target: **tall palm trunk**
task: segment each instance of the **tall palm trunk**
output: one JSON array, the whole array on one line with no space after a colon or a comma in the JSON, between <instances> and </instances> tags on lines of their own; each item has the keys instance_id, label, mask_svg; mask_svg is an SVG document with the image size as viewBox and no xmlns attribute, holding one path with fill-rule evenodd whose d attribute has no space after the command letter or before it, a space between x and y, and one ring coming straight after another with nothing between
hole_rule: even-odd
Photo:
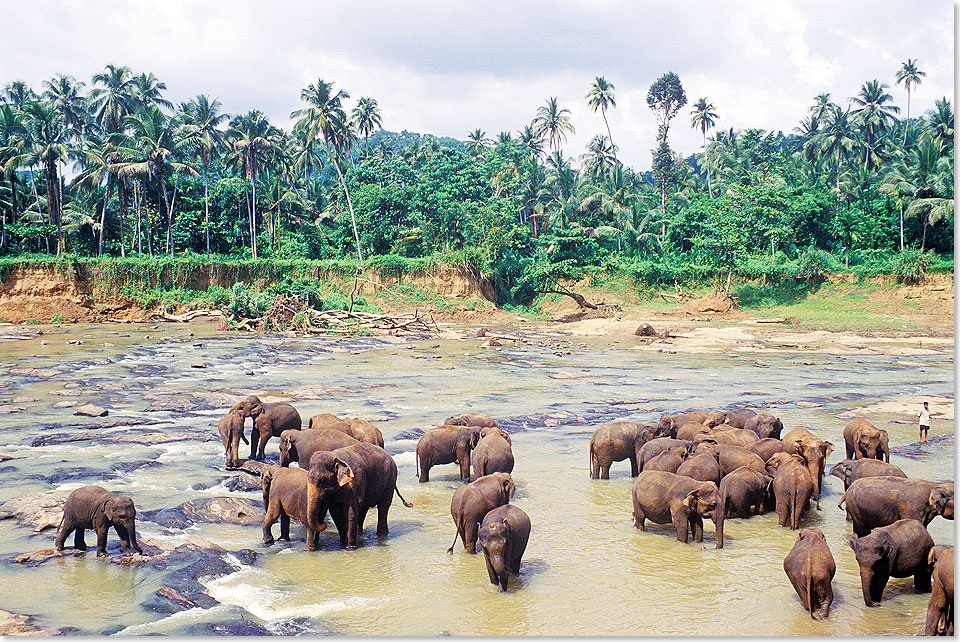
<instances>
[{"instance_id":1,"label":"tall palm trunk","mask_svg":"<svg viewBox=\"0 0 960 642\"><path fill-rule=\"evenodd\" d=\"M911 93L909 84L907 84L908 102L906 118L903 146L905 148L910 121L910 105Z\"/></svg>"},{"instance_id":2,"label":"tall palm trunk","mask_svg":"<svg viewBox=\"0 0 960 642\"><path fill-rule=\"evenodd\" d=\"M705 128L702 128L703 139L704 155L704 164L706 168L707 177L708 185L708 195L712 200L712 187L710 170L709 163L707 155L708 153L705 136Z\"/></svg>"},{"instance_id":3,"label":"tall palm trunk","mask_svg":"<svg viewBox=\"0 0 960 642\"><path fill-rule=\"evenodd\" d=\"M204 193L205 215L206 256L209 258L210 254L210 244L209 221L209 210L208 187L208 180L207 163L205 159L203 166L204 168Z\"/></svg>"},{"instance_id":4,"label":"tall palm trunk","mask_svg":"<svg viewBox=\"0 0 960 642\"><path fill-rule=\"evenodd\" d=\"M612 139L612 134L605 113L605 109L601 109L601 114L608 132L608 139L610 140L611 148L612 153L613 151L614 158L616 158L616 153L614 143Z\"/></svg>"},{"instance_id":5,"label":"tall palm trunk","mask_svg":"<svg viewBox=\"0 0 960 642\"><path fill-rule=\"evenodd\" d=\"M166 251L169 256L173 257L172 236L172 211L163 178L162 173L158 173L158 177L165 207L166 208L167 222L166 247Z\"/></svg>"},{"instance_id":6,"label":"tall palm trunk","mask_svg":"<svg viewBox=\"0 0 960 642\"><path fill-rule=\"evenodd\" d=\"M900 217L899 221L900 225L899 229L900 233L900 251L902 252L904 249L904 226L903 205L901 201L899 205L900 213Z\"/></svg>"},{"instance_id":7,"label":"tall palm trunk","mask_svg":"<svg viewBox=\"0 0 960 642\"><path fill-rule=\"evenodd\" d=\"M62 219L59 208L59 193L57 171L57 159L50 158L44 161L44 170L48 203L48 220L49 224L57 226L58 234L57 255L60 255L64 250L64 242L62 226Z\"/></svg>"},{"instance_id":8,"label":"tall palm trunk","mask_svg":"<svg viewBox=\"0 0 960 642\"><path fill-rule=\"evenodd\" d=\"M100 229L98 247L98 256L102 256L104 247L105 231L106 226L105 225L106 212L110 194L110 176L108 172L105 188L105 195L102 207L100 222Z\"/></svg>"},{"instance_id":9,"label":"tall palm trunk","mask_svg":"<svg viewBox=\"0 0 960 642\"><path fill-rule=\"evenodd\" d=\"M345 181L344 177L335 158L330 153L329 145L327 149L329 159L330 157L333 161L333 164L337 172L338 178L346 198L350 215L357 248L358 260L358 265L363 262L360 243L357 226L350 196Z\"/></svg>"}]
</instances>

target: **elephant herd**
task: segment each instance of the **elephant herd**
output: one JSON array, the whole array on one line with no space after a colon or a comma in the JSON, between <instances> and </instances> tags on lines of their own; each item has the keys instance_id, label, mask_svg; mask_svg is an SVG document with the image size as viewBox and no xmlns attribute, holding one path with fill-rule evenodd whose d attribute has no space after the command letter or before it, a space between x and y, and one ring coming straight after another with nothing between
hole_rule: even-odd
<instances>
[{"instance_id":1,"label":"elephant herd","mask_svg":"<svg viewBox=\"0 0 960 642\"><path fill-rule=\"evenodd\" d=\"M812 499L818 508L825 464L835 446L800 427L781 435L784 426L775 416L746 409L727 411L697 411L664 415L655 423L616 421L597 426L589 445L590 478L607 480L612 462L629 460L634 481L632 492L634 526L644 532L646 521L673 525L679 542L703 542L703 518L714 521L717 549L724 547L724 519L745 518L775 509L779 525L795 530ZM845 492L838 506L844 507L854 530L848 542L859 564L864 604L878 607L889 577L913 577L917 591L931 591L925 630L927 634L953 634L953 546L936 546L925 527L938 515L953 520L954 483L907 478L903 471L890 463L888 434L863 419L854 419L843 430L847 458L833 466L829 473L843 480ZM814 619L827 618L833 598L832 581L837 567L823 534L818 528L803 528L784 562L784 570L806 608Z\"/></svg>"}]
</instances>

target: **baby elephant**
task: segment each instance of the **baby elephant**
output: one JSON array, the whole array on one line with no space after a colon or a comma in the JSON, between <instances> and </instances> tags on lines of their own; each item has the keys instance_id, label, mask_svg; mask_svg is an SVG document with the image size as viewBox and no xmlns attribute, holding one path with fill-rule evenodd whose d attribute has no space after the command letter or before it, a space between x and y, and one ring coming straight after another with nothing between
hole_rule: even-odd
<instances>
[{"instance_id":1,"label":"baby elephant","mask_svg":"<svg viewBox=\"0 0 960 642\"><path fill-rule=\"evenodd\" d=\"M239 456L239 443L241 440L246 444L250 445L243 433L244 429L244 419L239 412L230 411L219 420L218 428L225 450L225 466L227 470L239 468L242 463Z\"/></svg>"},{"instance_id":2,"label":"baby elephant","mask_svg":"<svg viewBox=\"0 0 960 642\"><path fill-rule=\"evenodd\" d=\"M304 550L316 550L318 546L319 533L327 528L325 523L320 523L318 530L311 530L308 525L307 512L307 483L308 471L304 468L290 468L271 465L262 468L260 474L265 514L262 526L264 544L271 544L274 540L272 533L272 527L279 517L281 524L280 541L290 541L290 524L291 518L308 527Z\"/></svg>"},{"instance_id":3,"label":"baby elephant","mask_svg":"<svg viewBox=\"0 0 960 642\"><path fill-rule=\"evenodd\" d=\"M480 521L492 510L508 503L515 491L515 485L509 473L497 472L480 478L459 488L454 492L451 503L451 513L457 529L453 543L447 552L452 553L457 537L461 537L466 553L476 554L476 545Z\"/></svg>"},{"instance_id":4,"label":"baby elephant","mask_svg":"<svg viewBox=\"0 0 960 642\"><path fill-rule=\"evenodd\" d=\"M662 471L642 471L633 485L633 511L635 527L644 532L644 524L646 519L659 524L674 524L679 542L687 543L689 530L693 530L694 542L703 541L703 516L717 521L716 513L718 502L718 487L712 482L700 482L684 476Z\"/></svg>"},{"instance_id":5,"label":"baby elephant","mask_svg":"<svg viewBox=\"0 0 960 642\"><path fill-rule=\"evenodd\" d=\"M928 565L928 554L935 544L922 522L912 519L903 519L889 525L876 528L867 536L859 537L855 534L850 536L849 545L854 552L859 565L863 595L867 607L879 607L885 587L890 577L903 578L913 575L915 589L920 592L931 591L931 571Z\"/></svg>"},{"instance_id":6,"label":"baby elephant","mask_svg":"<svg viewBox=\"0 0 960 642\"><path fill-rule=\"evenodd\" d=\"M84 529L93 529L97 535L97 557L106 556L107 532L112 525L116 531L121 541L121 550L124 555L135 551L142 554L143 552L136 539L135 522L136 510L131 498L108 491L101 487L90 485L73 490L64 503L64 514L56 540L56 550L61 551L68 536L75 531L74 547L80 551L85 551Z\"/></svg>"},{"instance_id":7,"label":"baby elephant","mask_svg":"<svg viewBox=\"0 0 960 642\"><path fill-rule=\"evenodd\" d=\"M954 546L933 546L928 555L928 565L932 571L932 590L928 606L924 634L929 636L938 635L954 636Z\"/></svg>"},{"instance_id":8,"label":"baby elephant","mask_svg":"<svg viewBox=\"0 0 960 642\"><path fill-rule=\"evenodd\" d=\"M487 427L481 430L479 440L471 455L471 460L475 474L477 478L497 472L512 473L515 461L512 449L512 442L509 434L499 428Z\"/></svg>"},{"instance_id":9,"label":"baby elephant","mask_svg":"<svg viewBox=\"0 0 960 642\"><path fill-rule=\"evenodd\" d=\"M796 591L805 609L809 611L812 619L827 619L833 599L832 580L836 572L836 564L822 531L816 528L804 528L800 533L793 548L784 559L783 568Z\"/></svg>"},{"instance_id":10,"label":"baby elephant","mask_svg":"<svg viewBox=\"0 0 960 642\"><path fill-rule=\"evenodd\" d=\"M490 582L498 586L498 592L506 591L509 574L519 574L521 559L528 541L532 523L527 515L521 508L507 504L488 512L479 529L479 545L483 551Z\"/></svg>"}]
</instances>

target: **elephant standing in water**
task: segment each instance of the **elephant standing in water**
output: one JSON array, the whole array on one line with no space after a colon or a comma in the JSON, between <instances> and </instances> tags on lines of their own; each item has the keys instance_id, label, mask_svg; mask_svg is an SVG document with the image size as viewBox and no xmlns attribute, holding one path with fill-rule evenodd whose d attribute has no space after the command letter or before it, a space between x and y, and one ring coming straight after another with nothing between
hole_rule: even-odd
<instances>
[{"instance_id":1,"label":"elephant standing in water","mask_svg":"<svg viewBox=\"0 0 960 642\"><path fill-rule=\"evenodd\" d=\"M260 476L265 513L262 525L263 544L273 543L272 526L279 517L281 524L280 541L289 541L291 518L307 526L307 532L304 550L316 550L318 546L319 532L325 529L327 525L323 522L315 523L316 529L309 527L307 493L307 470L300 468L287 468L270 464L261 470Z\"/></svg>"},{"instance_id":2,"label":"elephant standing in water","mask_svg":"<svg viewBox=\"0 0 960 642\"><path fill-rule=\"evenodd\" d=\"M836 564L822 531L816 528L806 528L801 530L793 548L784 559L783 568L799 597L804 608L810 612L812 619L827 619L833 599L832 581L836 572Z\"/></svg>"},{"instance_id":3,"label":"elephant standing in water","mask_svg":"<svg viewBox=\"0 0 960 642\"><path fill-rule=\"evenodd\" d=\"M784 446L785 452L798 455L802 457L811 475L813 483L813 497L816 501L819 510L820 491L824 472L825 463L834 448L831 442L821 440L805 429L797 428L787 433L782 439Z\"/></svg>"},{"instance_id":4,"label":"elephant standing in water","mask_svg":"<svg viewBox=\"0 0 960 642\"><path fill-rule=\"evenodd\" d=\"M317 451L329 451L355 444L360 442L348 434L335 430L312 430L284 430L280 436L280 467L287 467L293 462L297 462L299 467L303 469L308 468L311 457Z\"/></svg>"},{"instance_id":5,"label":"elephant standing in water","mask_svg":"<svg viewBox=\"0 0 960 642\"><path fill-rule=\"evenodd\" d=\"M106 549L107 537L110 526L114 528L120 539L122 553L143 552L137 541L135 525L136 510L132 499L109 491L99 486L90 485L74 489L67 498L63 506L64 513L56 539L55 548L62 552L67 537L75 531L74 548L79 551L85 551L84 529L93 529L97 535L97 557L107 556Z\"/></svg>"},{"instance_id":6,"label":"elephant standing in water","mask_svg":"<svg viewBox=\"0 0 960 642\"><path fill-rule=\"evenodd\" d=\"M687 543L689 530L693 531L694 542L703 542L703 517L717 520L716 511L718 504L718 488L713 482L700 482L684 476L662 471L642 471L633 485L633 513L635 526L641 531L645 531L644 524L646 519L659 524L671 524L675 525L678 541Z\"/></svg>"},{"instance_id":7,"label":"elephant standing in water","mask_svg":"<svg viewBox=\"0 0 960 642\"><path fill-rule=\"evenodd\" d=\"M838 503L838 508L846 504L846 513L853 523L853 531L859 536L866 536L876 527L888 525L903 519L916 519L926 527L938 514L952 521L954 517L954 482L943 482L937 483L919 479L882 476L857 479L852 483Z\"/></svg>"},{"instance_id":8,"label":"elephant standing in water","mask_svg":"<svg viewBox=\"0 0 960 642\"><path fill-rule=\"evenodd\" d=\"M846 455L848 459L873 459L882 460L889 464L889 440L887 431L876 428L873 424L861 418L852 421L844 428L843 435L845 443Z\"/></svg>"},{"instance_id":9,"label":"elephant standing in water","mask_svg":"<svg viewBox=\"0 0 960 642\"><path fill-rule=\"evenodd\" d=\"M497 472L480 478L459 488L454 492L451 502L451 514L457 529L453 543L447 552L452 554L457 537L461 537L466 553L475 554L479 525L488 512L509 502L515 491L515 485L510 473Z\"/></svg>"},{"instance_id":10,"label":"elephant standing in water","mask_svg":"<svg viewBox=\"0 0 960 642\"><path fill-rule=\"evenodd\" d=\"M813 482L810 472L799 455L791 455L787 453L776 453L767 461L766 468L773 476L772 490L775 498L775 508L780 526L787 526L792 530L797 530L800 519L809 506L809 501L813 494Z\"/></svg>"},{"instance_id":11,"label":"elephant standing in water","mask_svg":"<svg viewBox=\"0 0 960 642\"><path fill-rule=\"evenodd\" d=\"M628 421L615 421L598 426L590 440L589 449L590 479L609 479L609 469L613 462L629 459L631 467L631 474L634 478L639 474L638 463L638 451L645 443L653 438L656 427Z\"/></svg>"},{"instance_id":12,"label":"elephant standing in water","mask_svg":"<svg viewBox=\"0 0 960 642\"><path fill-rule=\"evenodd\" d=\"M853 482L861 478L883 476L906 478L907 476L899 467L874 459L846 459L832 466L829 475L839 477L844 482L844 490L848 489Z\"/></svg>"},{"instance_id":13,"label":"elephant standing in water","mask_svg":"<svg viewBox=\"0 0 960 642\"><path fill-rule=\"evenodd\" d=\"M244 427L244 417L237 412L230 411L219 420L218 429L220 435L225 449L225 469L235 469L240 467L241 463L239 456L239 444L241 440L246 444L250 444L249 443L243 433Z\"/></svg>"},{"instance_id":14,"label":"elephant standing in water","mask_svg":"<svg viewBox=\"0 0 960 642\"><path fill-rule=\"evenodd\" d=\"M251 459L261 460L265 458L264 448L271 435L279 437L284 430L300 430L302 426L302 419L294 407L286 403L262 403L257 396L249 396L229 409L231 413L237 413L242 417L253 417L253 427L250 440L251 450Z\"/></svg>"},{"instance_id":15,"label":"elephant standing in water","mask_svg":"<svg viewBox=\"0 0 960 642\"><path fill-rule=\"evenodd\" d=\"M508 433L498 428L488 427L481 429L480 438L471 455L471 461L474 473L477 478L497 472L512 473L515 461L512 449L512 441Z\"/></svg>"},{"instance_id":16,"label":"elephant standing in water","mask_svg":"<svg viewBox=\"0 0 960 642\"><path fill-rule=\"evenodd\" d=\"M416 452L417 475L420 482L424 483L429 481L429 470L436 465L458 462L461 470L461 481L467 484L470 480L471 450L475 448L480 439L480 428L446 425L425 432L418 442Z\"/></svg>"},{"instance_id":17,"label":"elephant standing in water","mask_svg":"<svg viewBox=\"0 0 960 642\"><path fill-rule=\"evenodd\" d=\"M531 523L528 515L521 508L507 504L489 511L480 526L478 536L478 542L484 554L490 582L498 587L498 592L505 592L510 574L519 574L522 556L528 541L531 529Z\"/></svg>"},{"instance_id":18,"label":"elephant standing in water","mask_svg":"<svg viewBox=\"0 0 960 642\"><path fill-rule=\"evenodd\" d=\"M954 636L954 546L933 546L928 555L928 565L932 573L932 590L928 605L924 635L941 635Z\"/></svg>"},{"instance_id":19,"label":"elephant standing in water","mask_svg":"<svg viewBox=\"0 0 960 642\"><path fill-rule=\"evenodd\" d=\"M922 523L913 519L898 520L890 525L874 529L868 536L860 537L856 534L851 535L849 542L859 564L863 596L867 607L879 607L884 589L890 577L903 578L913 575L915 589L919 592L931 591L931 571L928 565L929 554L934 545L932 538Z\"/></svg>"}]
</instances>

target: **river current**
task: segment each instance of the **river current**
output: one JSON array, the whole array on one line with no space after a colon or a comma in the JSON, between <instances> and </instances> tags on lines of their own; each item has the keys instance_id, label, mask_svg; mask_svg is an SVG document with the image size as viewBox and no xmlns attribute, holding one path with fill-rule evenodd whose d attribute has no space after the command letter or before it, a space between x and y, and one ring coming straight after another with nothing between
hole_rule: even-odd
<instances>
[{"instance_id":1,"label":"river current","mask_svg":"<svg viewBox=\"0 0 960 642\"><path fill-rule=\"evenodd\" d=\"M739 407L764 408L782 418L785 430L803 426L836 445L826 469L843 458L843 413L903 395L954 396L953 349L933 350L923 356L716 352L687 355L636 349L639 338L572 337L546 328L523 331L527 342L489 349L465 331L457 338L239 336L215 331L211 325L164 325L42 326L43 335L0 344L0 402L25 408L0 419L0 472L0 502L33 493L96 484L131 496L141 513L178 506L189 500L233 495L260 501L260 490L229 490L238 473L226 470L216 424L230 403L248 394L285 398L307 419L316 413L355 414L375 421L399 467L399 489L415 508L392 503L387 539L377 540L375 510L368 515L358 550L343 551L333 526L321 535L321 551L303 552L303 526L291 526L292 542L263 547L259 525L192 524L178 531L138 518L138 537L181 542L193 534L227 549L224 572L197 578L211 598L205 606L183 609L156 596L177 569L116 565L94 556L95 533L87 531L88 554L60 557L32 567L11 562L20 553L52 548L55 528L38 533L9 519L0 524L0 609L32 615L45 628L71 627L80 634L193 635L243 631L235 623L252 621L275 633L366 635L912 635L922 632L928 594L915 593L911 579L890 579L880 608L864 607L856 561L847 544L852 529L837 505L843 491L841 480L826 476L819 511L813 505L800 524L823 529L837 565L830 619L816 622L804 611L781 566L797 535L777 525L775 513L727 521L725 548L716 551L713 525L706 521L704 544L680 544L669 524L640 533L632 526L629 463L614 463L609 480L589 480L587 444L596 425L616 419L655 420L662 412ZM414 450L421 431L467 410L489 413L512 435L515 458L516 504L530 515L533 528L520 573L502 595L488 580L482 556L445 552L456 532L448 508L460 481L456 464L433 468L430 483L416 482ZM867 417L890 433L892 461L913 478L954 479L953 421L934 419L931 443L918 447L914 418L902 414ZM101 420L78 417L55 402L93 402L111 413ZM954 543L953 522L937 517L928 527L937 544ZM117 442L116 437L150 432L188 437L162 443ZM267 462L278 460L278 439L267 443ZM109 551L119 553L111 530Z\"/></svg>"}]
</instances>

